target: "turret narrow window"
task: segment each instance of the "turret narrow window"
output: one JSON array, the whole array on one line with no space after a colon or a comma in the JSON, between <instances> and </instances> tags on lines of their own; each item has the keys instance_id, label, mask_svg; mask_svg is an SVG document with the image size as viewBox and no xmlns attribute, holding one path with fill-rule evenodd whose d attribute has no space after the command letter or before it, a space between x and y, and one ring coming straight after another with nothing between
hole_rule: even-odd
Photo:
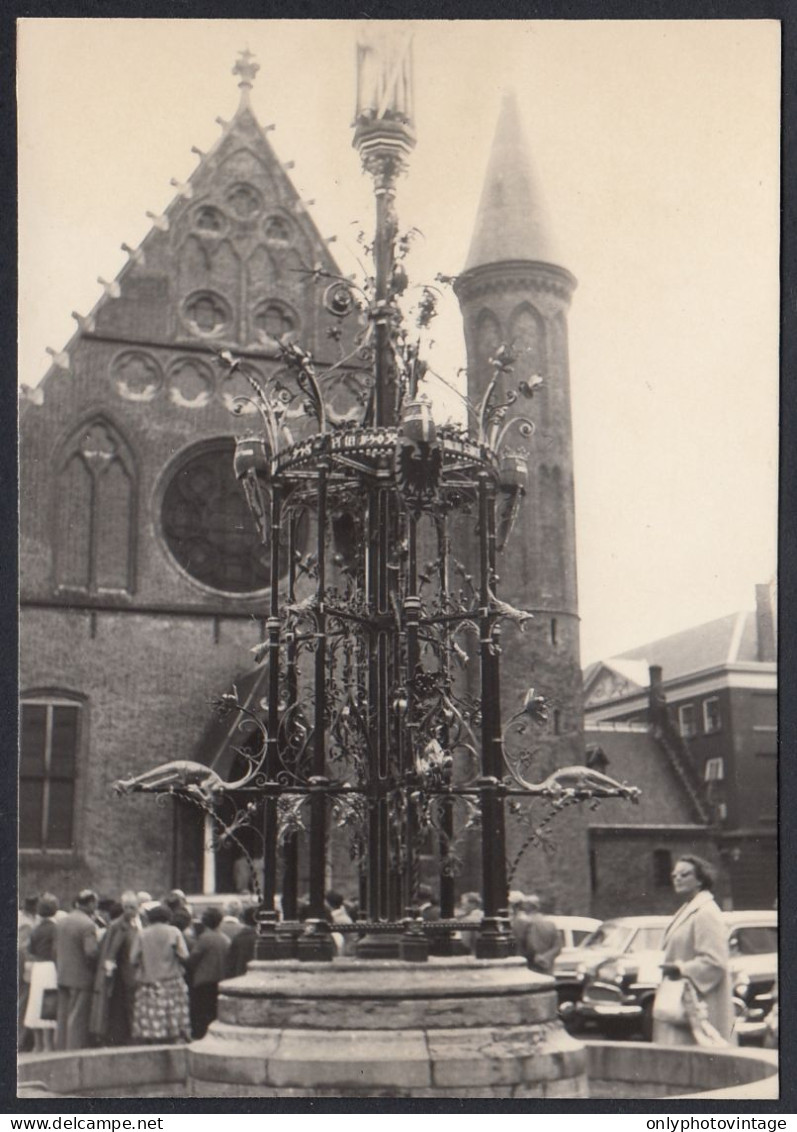
<instances>
[{"instance_id":1,"label":"turret narrow window","mask_svg":"<svg viewBox=\"0 0 797 1132\"><path fill-rule=\"evenodd\" d=\"M484 366L494 355L501 343L501 330L498 320L491 310L483 309L478 316L476 328L476 356L480 366Z\"/></svg>"},{"instance_id":2,"label":"turret narrow window","mask_svg":"<svg viewBox=\"0 0 797 1132\"><path fill-rule=\"evenodd\" d=\"M54 523L56 542L56 580L59 588L80 590L89 593L112 592L131 592L133 588L133 529L135 505L135 479L132 458L126 445L114 428L105 420L95 420L84 426L70 441L58 462L58 473L55 478Z\"/></svg>"},{"instance_id":3,"label":"turret narrow window","mask_svg":"<svg viewBox=\"0 0 797 1132\"><path fill-rule=\"evenodd\" d=\"M538 312L528 303L524 303L513 312L509 325L509 340L516 357L514 371L517 378L527 378L534 374L541 374L545 368L545 342L544 321Z\"/></svg>"}]
</instances>

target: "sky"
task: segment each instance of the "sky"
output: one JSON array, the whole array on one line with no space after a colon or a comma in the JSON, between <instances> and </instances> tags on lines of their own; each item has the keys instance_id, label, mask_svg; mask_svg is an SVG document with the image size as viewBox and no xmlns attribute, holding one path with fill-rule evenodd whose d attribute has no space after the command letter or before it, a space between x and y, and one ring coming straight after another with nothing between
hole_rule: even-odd
<instances>
[{"instance_id":1,"label":"sky","mask_svg":"<svg viewBox=\"0 0 797 1132\"><path fill-rule=\"evenodd\" d=\"M396 197L401 228L421 230L407 267L416 287L464 267L502 93L514 88L562 264L578 278L569 323L582 662L588 663L753 604L755 583L769 581L776 569L778 412L779 26L776 21L461 21L412 22L418 143ZM61 351L75 331L71 311L86 314L127 260L120 243L136 246L176 193L169 180L184 181L219 135L217 116L232 117L240 96L231 70L239 51L248 46L260 64L251 104L280 160L296 162L289 173L344 272L358 272L356 231L373 229L372 189L351 146L358 23L347 21L25 19L19 26L19 382L35 388L49 367L48 347ZM457 301L450 294L432 328L431 362L453 381L465 358Z\"/></svg>"}]
</instances>

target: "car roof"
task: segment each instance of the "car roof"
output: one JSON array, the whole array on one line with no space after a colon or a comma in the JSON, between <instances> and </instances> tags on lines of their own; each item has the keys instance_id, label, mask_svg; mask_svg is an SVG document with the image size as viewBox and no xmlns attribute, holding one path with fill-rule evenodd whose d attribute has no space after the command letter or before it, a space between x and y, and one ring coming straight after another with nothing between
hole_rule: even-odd
<instances>
[{"instance_id":1,"label":"car roof","mask_svg":"<svg viewBox=\"0 0 797 1132\"><path fill-rule=\"evenodd\" d=\"M236 900L243 905L257 902L257 897L252 894L242 893L211 893L207 894L191 894L184 897L189 908L198 908L221 907Z\"/></svg>"},{"instance_id":2,"label":"car roof","mask_svg":"<svg viewBox=\"0 0 797 1132\"><path fill-rule=\"evenodd\" d=\"M729 910L722 913L724 919L732 925L760 924L760 925L777 927L778 921L777 911L769 909L763 910Z\"/></svg>"},{"instance_id":3,"label":"car roof","mask_svg":"<svg viewBox=\"0 0 797 1132\"><path fill-rule=\"evenodd\" d=\"M639 915L641 916L617 917L612 917L603 921L601 925L613 924L632 929L644 927L657 927L665 925L670 921L671 916L667 915Z\"/></svg>"},{"instance_id":4,"label":"car roof","mask_svg":"<svg viewBox=\"0 0 797 1132\"><path fill-rule=\"evenodd\" d=\"M552 914L551 918L556 925L560 927L566 927L588 929L592 930L600 925L601 921L594 917L570 915L566 915Z\"/></svg>"}]
</instances>

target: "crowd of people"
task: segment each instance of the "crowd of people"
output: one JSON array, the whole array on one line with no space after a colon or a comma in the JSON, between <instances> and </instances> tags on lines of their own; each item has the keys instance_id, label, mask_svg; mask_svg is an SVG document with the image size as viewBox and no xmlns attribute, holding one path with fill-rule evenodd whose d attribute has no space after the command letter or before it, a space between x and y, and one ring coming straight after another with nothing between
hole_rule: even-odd
<instances>
[{"instance_id":1,"label":"crowd of people","mask_svg":"<svg viewBox=\"0 0 797 1132\"><path fill-rule=\"evenodd\" d=\"M49 1052L100 1046L185 1042L203 1037L217 1013L218 987L221 980L244 974L255 950L256 908L253 897L231 898L222 909L211 905L196 919L183 892L175 889L157 901L147 892L124 891L119 900L101 899L91 889L79 892L70 910L60 909L58 899L49 892L27 899L19 915L19 1042L21 1051ZM541 912L538 897L511 893L511 920L518 953L525 955L531 968L549 973L560 945L556 927ZM332 889L326 895L326 910L337 952L341 956L352 955L357 935L340 927L357 919L357 905ZM474 952L477 933L473 928L484 918L480 895L468 891L461 896L454 915L463 925L458 935L462 953ZM426 920L440 920L440 907L429 888L422 885L418 891L420 917Z\"/></svg>"},{"instance_id":2,"label":"crowd of people","mask_svg":"<svg viewBox=\"0 0 797 1132\"><path fill-rule=\"evenodd\" d=\"M220 981L244 974L256 948L256 897L246 893L227 901L223 909L211 904L196 918L183 891L173 890L157 901L147 892L124 891L117 902L83 889L67 912L50 892L28 898L19 914L19 1049L43 1053L97 1046L185 1042L203 1037L216 1016ZM733 1017L726 927L712 895L714 876L711 866L699 857L686 855L677 860L672 876L674 890L683 902L664 934L663 978L653 1006L654 1041L663 1044L723 1045L732 1040ZM538 896L509 892L509 913L515 953L524 956L530 969L550 975L561 946L561 935ZM357 904L332 889L326 895L325 912L338 955L350 956L356 948L356 933L343 927L357 921ZM461 926L455 937L459 954L475 953L478 926L485 915L479 893L462 893L454 913ZM417 891L417 913L426 921L441 920L441 909L430 888L422 884ZM308 916L309 903L300 904L299 920ZM452 954L450 937L439 954ZM435 954L436 935L431 932L430 951Z\"/></svg>"},{"instance_id":3,"label":"crowd of people","mask_svg":"<svg viewBox=\"0 0 797 1132\"><path fill-rule=\"evenodd\" d=\"M20 990L18 1024L20 1050L40 1052L133 1044L185 1042L203 1037L216 1015L219 981L244 973L255 947L255 904L237 898L229 900L224 908L208 907L195 919L183 892L174 890L158 901L146 892L123 891L119 900L101 900L91 889L80 891L70 910L62 910L56 897L48 893L27 899L19 915L18 936Z\"/></svg>"}]
</instances>

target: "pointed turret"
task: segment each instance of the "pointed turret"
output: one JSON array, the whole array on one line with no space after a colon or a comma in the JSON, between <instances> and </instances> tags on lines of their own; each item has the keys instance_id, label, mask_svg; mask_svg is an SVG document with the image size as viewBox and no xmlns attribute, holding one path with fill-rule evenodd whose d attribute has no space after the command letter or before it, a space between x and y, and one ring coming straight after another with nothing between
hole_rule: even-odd
<instances>
[{"instance_id":1,"label":"pointed turret","mask_svg":"<svg viewBox=\"0 0 797 1132\"><path fill-rule=\"evenodd\" d=\"M453 284L463 315L468 362L468 392L471 403L480 404L494 372L491 360L503 344L510 348L514 363L499 379L495 401L506 404L506 423L517 412L531 415L537 428L522 456L528 470L528 481L513 530L498 563L500 599L534 614L524 633L511 641L512 663L502 671L502 704L506 719L515 712L532 684L550 704L548 733L535 750L535 768L541 776L584 761L582 692L580 670L567 316L576 280L562 264L553 242L541 192L535 177L514 94L503 98L466 267ZM526 884L573 899L578 906L589 906L586 825L579 817L559 841L555 866L545 854L522 850L523 862L514 879L522 889ZM514 396L522 380L535 389L532 405ZM509 844L510 859L521 846Z\"/></svg>"},{"instance_id":2,"label":"pointed turret","mask_svg":"<svg viewBox=\"0 0 797 1132\"><path fill-rule=\"evenodd\" d=\"M473 235L465 268L466 272L482 265L518 260L556 264L560 261L553 241L543 198L536 179L514 92L510 91L504 95L481 196Z\"/></svg>"}]
</instances>

